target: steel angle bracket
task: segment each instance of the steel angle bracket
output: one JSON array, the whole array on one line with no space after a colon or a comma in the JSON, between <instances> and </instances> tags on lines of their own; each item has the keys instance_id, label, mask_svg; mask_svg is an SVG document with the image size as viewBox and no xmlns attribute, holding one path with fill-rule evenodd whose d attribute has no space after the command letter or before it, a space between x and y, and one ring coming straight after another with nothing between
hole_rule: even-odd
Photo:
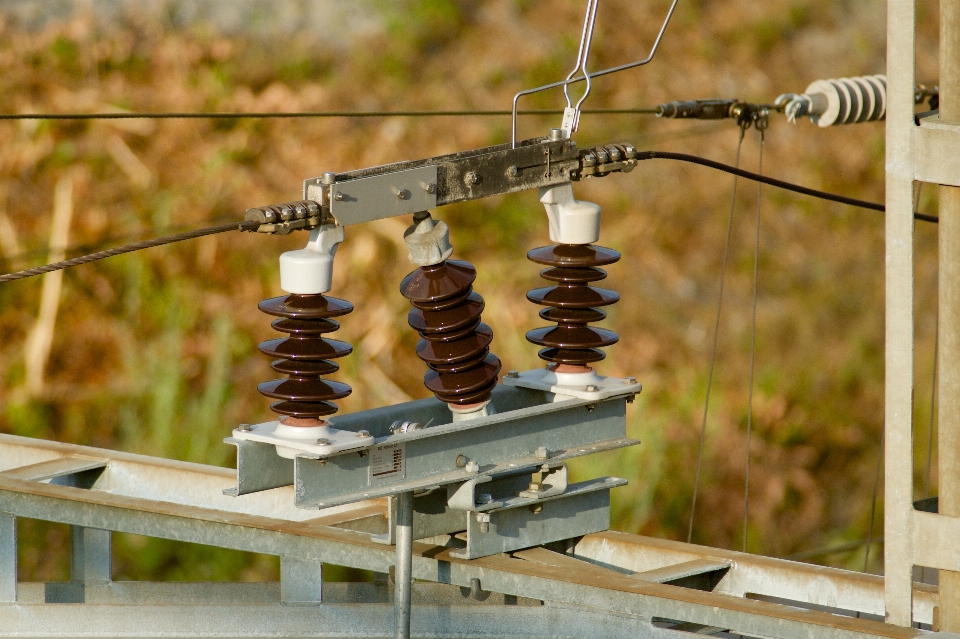
<instances>
[{"instance_id":1,"label":"steel angle bracket","mask_svg":"<svg viewBox=\"0 0 960 639\"><path fill-rule=\"evenodd\" d=\"M319 177L304 180L304 198L318 202L329 202L330 211L338 223L343 226L411 213L436 207L568 182L580 167L580 152L573 139L553 140L547 138L536 138L521 142L513 149L510 143L417 160L407 161L335 174L332 180Z\"/></svg>"},{"instance_id":2,"label":"steel angle bracket","mask_svg":"<svg viewBox=\"0 0 960 639\"><path fill-rule=\"evenodd\" d=\"M467 518L466 545L464 549L451 552L451 556L464 559L473 559L532 547L608 530L610 521L610 489L628 483L623 478L607 477L570 485L566 493L540 499L519 497L505 503L503 507L485 512L470 513Z\"/></svg>"},{"instance_id":3,"label":"steel angle bracket","mask_svg":"<svg viewBox=\"0 0 960 639\"><path fill-rule=\"evenodd\" d=\"M595 401L576 399L548 404L546 392L501 386L495 390L494 403L501 412L484 418L379 437L371 422L372 443L367 450L325 455L301 454L295 460L295 504L301 508L322 508L411 491L422 491L479 478L535 472L548 462L553 467L568 459L640 443L626 437L626 400L631 393ZM392 406L389 414L403 414L405 405ZM412 402L407 412L412 415L419 414ZM429 412L421 407L419 415ZM336 427L346 427L342 420Z\"/></svg>"}]
</instances>

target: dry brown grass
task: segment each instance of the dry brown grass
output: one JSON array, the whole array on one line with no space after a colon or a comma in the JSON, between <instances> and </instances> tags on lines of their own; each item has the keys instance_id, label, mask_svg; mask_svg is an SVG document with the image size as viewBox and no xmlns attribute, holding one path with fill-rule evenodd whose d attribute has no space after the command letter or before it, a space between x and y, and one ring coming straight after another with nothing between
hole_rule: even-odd
<instances>
[{"instance_id":1,"label":"dry brown grass","mask_svg":"<svg viewBox=\"0 0 960 639\"><path fill-rule=\"evenodd\" d=\"M581 3L408 1L400 4L375 3L383 27L345 45L331 45L305 32L266 40L130 17L121 27L104 28L83 14L33 31L0 14L0 111L169 110L281 110L506 108L515 90L562 76L575 50ZM0 287L0 431L228 465L231 451L219 441L237 422L264 419L270 414L254 387L271 373L255 344L272 333L256 302L278 293L277 255L304 242L303 235L282 238L229 234L108 260L66 272L43 388L31 393L25 385L24 345L38 312L40 281L29 280ZM764 189L749 550L776 555L865 538L882 420L883 256L882 215ZM379 120L26 122L0 124L0 215L4 271L45 262L57 179L71 175L75 209L69 246L102 245L238 216L246 207L296 198L304 177L503 142L510 131L507 119L390 119ZM607 323L621 334L601 372L637 375L646 388L630 412L630 431L643 445L576 465L576 473L615 473L631 481L615 494L615 529L685 539L731 178L705 169L656 160L634 171L578 185L578 195L604 205L603 242L625 254L606 282L623 296ZM884 65L884 17L880 6L825 0L776 0L747 4L683 1L654 65L597 82L589 106L645 106L669 99L726 96L765 101L817 78L880 72ZM339 377L355 388L340 410L351 411L427 395L397 283L409 269L401 239L406 220L386 220L349 230L337 258L334 293L357 305L338 336L356 346ZM741 530L755 186L741 181L694 541L739 549ZM476 263L497 353L509 369L537 366L536 350L522 336L539 321L523 293L538 284L538 269L523 258L527 249L548 242L542 211L531 193L440 209L451 226L458 256ZM766 138L765 172L807 185L877 201L883 197L883 128L879 123L822 131L775 118ZM140 578L262 578L277 569L268 561L126 537L118 546L118 574ZM736 127L624 117L583 117L580 146L626 139L646 148L683 151L732 162ZM595 65L618 63L645 49L668 3L609 1L601 10ZM925 454L935 283L935 230L918 228L918 462ZM62 530L27 524L23 575L32 578L64 577L63 557L40 550L65 541ZM935 2L921 20L920 76L935 79ZM541 133L553 120L525 117L520 130L528 136ZM756 166L757 138L748 134L741 164ZM839 565L862 568L862 553L823 558ZM558 93L531 98L530 107L558 106ZM924 208L935 207L933 190L924 194Z\"/></svg>"}]
</instances>

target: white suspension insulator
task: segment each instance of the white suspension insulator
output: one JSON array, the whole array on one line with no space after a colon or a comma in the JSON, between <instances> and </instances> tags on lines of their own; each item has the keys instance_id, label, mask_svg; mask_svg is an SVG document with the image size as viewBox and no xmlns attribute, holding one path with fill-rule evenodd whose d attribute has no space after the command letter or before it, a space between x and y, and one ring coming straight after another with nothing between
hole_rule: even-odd
<instances>
[{"instance_id":1,"label":"white suspension insulator","mask_svg":"<svg viewBox=\"0 0 960 639\"><path fill-rule=\"evenodd\" d=\"M803 94L785 94L778 97L776 101L777 106L785 105L784 111L789 121L795 122L798 117L806 116L819 127L884 120L886 111L886 76L882 75L865 76L824 80L818 80L810 84Z\"/></svg>"}]
</instances>

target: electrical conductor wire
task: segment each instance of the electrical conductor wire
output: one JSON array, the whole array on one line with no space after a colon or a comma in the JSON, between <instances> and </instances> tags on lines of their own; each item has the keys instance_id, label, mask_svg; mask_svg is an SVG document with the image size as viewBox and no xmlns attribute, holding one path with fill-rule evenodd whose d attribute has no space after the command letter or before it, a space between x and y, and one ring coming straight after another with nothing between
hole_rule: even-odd
<instances>
[{"instance_id":1,"label":"electrical conductor wire","mask_svg":"<svg viewBox=\"0 0 960 639\"><path fill-rule=\"evenodd\" d=\"M748 398L747 427L745 449L745 476L742 550L747 553L750 473L750 449L752 429L752 414L755 365L756 323L758 288L758 272L760 237L761 209L761 196L762 182L757 182L757 198L755 222L755 233L753 275L753 283L750 354ZM759 129L759 150L758 173L762 175L764 140L764 129Z\"/></svg>"},{"instance_id":2,"label":"electrical conductor wire","mask_svg":"<svg viewBox=\"0 0 960 639\"><path fill-rule=\"evenodd\" d=\"M699 441L696 469L687 539L687 543L691 543L695 516L699 482L701 473L703 452L711 388L716 356L726 268L727 268L732 229L733 215L735 209L737 184L739 175L735 173L731 201L729 211L724 250L719 283L719 293L714 328L714 333L707 381L703 416ZM745 131L741 126L735 160L738 167Z\"/></svg>"},{"instance_id":3,"label":"electrical conductor wire","mask_svg":"<svg viewBox=\"0 0 960 639\"><path fill-rule=\"evenodd\" d=\"M18 280L46 273L60 270L127 253L172 243L235 230L254 230L259 226L259 222L253 221L244 221L239 223L235 222L208 227L130 244L34 268L24 270L0 276L0 283Z\"/></svg>"}]
</instances>

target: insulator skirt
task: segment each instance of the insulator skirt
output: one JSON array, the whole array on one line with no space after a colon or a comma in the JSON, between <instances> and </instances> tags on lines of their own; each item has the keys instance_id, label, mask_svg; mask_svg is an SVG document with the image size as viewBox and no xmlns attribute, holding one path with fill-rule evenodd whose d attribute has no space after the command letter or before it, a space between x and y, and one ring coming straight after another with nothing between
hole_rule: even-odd
<instances>
[{"instance_id":1,"label":"insulator skirt","mask_svg":"<svg viewBox=\"0 0 960 639\"><path fill-rule=\"evenodd\" d=\"M290 377L260 383L257 390L267 397L282 400L271 405L271 411L281 415L316 419L337 412L337 406L330 401L348 396L351 392L350 386L341 382L321 379L321 375L337 372L339 365L329 360L344 357L352 352L352 346L342 341L320 336L338 330L339 323L328 318L345 315L353 310L353 306L347 301L321 295L288 295L264 300L258 307L265 313L280 317L272 322L273 328L290 336L264 341L259 346L259 350L269 356L279 358L270 365L274 370Z\"/></svg>"},{"instance_id":2,"label":"insulator skirt","mask_svg":"<svg viewBox=\"0 0 960 639\"><path fill-rule=\"evenodd\" d=\"M401 294L412 302L413 308L408 315L408 322L422 337L417 346L417 354L430 367L424 378L425 386L443 402L461 405L479 403L489 399L501 367L499 359L489 351L493 335L491 328L481 322L481 314L484 308L483 298L471 289L477 272L471 264L457 260L449 260L436 265L420 267L405 277L400 286Z\"/></svg>"},{"instance_id":3,"label":"insulator skirt","mask_svg":"<svg viewBox=\"0 0 960 639\"><path fill-rule=\"evenodd\" d=\"M618 261L621 254L611 249L590 245L554 245L531 250L527 257L532 261L552 267L541 271L541 277L558 285L535 289L527 293L527 300L548 307L538 313L542 319L557 323L557 326L533 329L526 334L527 341L545 347L538 352L540 358L552 363L583 366L603 359L605 355L599 348L615 344L619 338L615 332L605 329L589 327L587 324L603 320L607 314L598 308L616 303L620 298L616 292L588 285L606 277L606 271L597 267Z\"/></svg>"}]
</instances>

